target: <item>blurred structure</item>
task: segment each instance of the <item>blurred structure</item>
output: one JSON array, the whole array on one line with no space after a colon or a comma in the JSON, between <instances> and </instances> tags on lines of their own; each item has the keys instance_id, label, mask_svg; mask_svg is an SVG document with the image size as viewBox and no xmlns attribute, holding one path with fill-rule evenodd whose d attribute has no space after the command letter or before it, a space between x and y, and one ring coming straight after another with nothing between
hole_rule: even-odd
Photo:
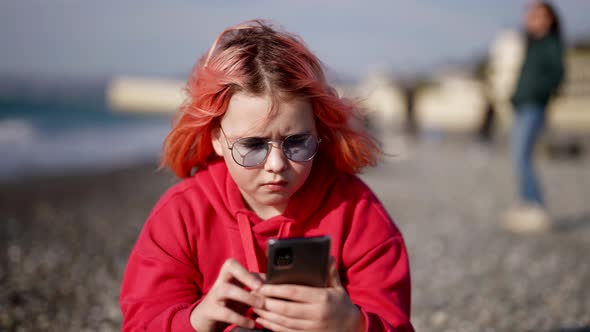
<instances>
[{"instance_id":1,"label":"blurred structure","mask_svg":"<svg viewBox=\"0 0 590 332\"><path fill-rule=\"evenodd\" d=\"M414 83L409 94L407 82L397 81L393 77L383 73L371 73L356 87L349 87L343 90L361 100L367 115L367 120L381 138L386 132L403 130L414 124L413 130L435 130L450 132L486 131L487 136L496 126L502 135L507 135L512 123L512 107L510 99L515 87L524 54L524 42L519 32L514 30L505 30L499 32L491 46L486 60L484 74L480 77L467 68L458 66L441 69L431 75L427 83ZM590 129L590 63L590 48L574 47L566 51L566 80L562 87L561 92L552 102L549 108L551 132L572 135L588 133ZM407 108L410 104L414 110L415 122L408 118Z\"/></svg>"},{"instance_id":2,"label":"blurred structure","mask_svg":"<svg viewBox=\"0 0 590 332\"><path fill-rule=\"evenodd\" d=\"M500 31L490 47L489 57L483 79L485 84L490 101L495 111L496 122L505 130L509 127L512 121L512 107L510 99L516 86L519 71L521 67L524 55L524 40L519 32L512 30Z\"/></svg>"},{"instance_id":3,"label":"blurred structure","mask_svg":"<svg viewBox=\"0 0 590 332\"><path fill-rule=\"evenodd\" d=\"M418 131L422 129L429 130L454 131L469 131L476 127L484 107L481 83L469 73L456 68L450 68L438 72L428 82L408 81L397 81L383 74L373 73L367 76L356 89L349 89L362 101L362 105L366 110L369 123L378 133L394 131Z\"/></svg>"},{"instance_id":4,"label":"blurred structure","mask_svg":"<svg viewBox=\"0 0 590 332\"><path fill-rule=\"evenodd\" d=\"M409 79L399 80L385 71L375 71L367 74L359 83L335 86L339 94L359 101L365 113L367 123L379 138L386 140L394 133L404 132L414 134L422 130L435 130L445 132L475 132L479 130L491 131L495 128L482 128L482 125L497 127L504 136L508 133L512 120L511 94L514 89L524 53L523 41L520 33L514 30L501 30L490 47L482 78L467 67L455 66L443 67L430 75L427 80ZM550 106L550 127L552 131L572 133L584 133L590 130L590 57L589 48L569 48L566 55L566 80L559 96L554 99ZM109 106L114 110L127 112L170 113L175 112L184 99L184 82L180 80L123 76L115 78L108 84L106 95Z\"/></svg>"},{"instance_id":5,"label":"blurred structure","mask_svg":"<svg viewBox=\"0 0 590 332\"><path fill-rule=\"evenodd\" d=\"M405 113L405 121L404 130L406 134L411 136L416 137L419 131L416 116L416 93L418 89L419 85L416 79L412 81L406 81L403 85L403 89L405 97L406 104Z\"/></svg>"},{"instance_id":6,"label":"blurred structure","mask_svg":"<svg viewBox=\"0 0 590 332\"><path fill-rule=\"evenodd\" d=\"M351 85L337 85L336 88L340 95L350 98L358 102L363 114L365 122L361 125L367 126L374 136L378 138L382 145L383 150L389 154L394 154L399 158L406 158L406 152L405 143L400 134L404 123L406 123L406 113L405 111L407 103L402 89L398 83L394 81L393 76L387 74L382 72L374 71L365 76L360 83Z\"/></svg>"},{"instance_id":7,"label":"blurred structure","mask_svg":"<svg viewBox=\"0 0 590 332\"><path fill-rule=\"evenodd\" d=\"M393 79L393 77L379 72L373 72L368 74L354 90L356 97L361 100L362 107L367 111L366 115L370 125L374 130L380 133L388 132L399 128L405 122L405 115L406 101L402 90Z\"/></svg>"},{"instance_id":8,"label":"blurred structure","mask_svg":"<svg viewBox=\"0 0 590 332\"><path fill-rule=\"evenodd\" d=\"M590 129L590 49L578 48L570 48L566 54L566 79L557 98L550 106L550 125L551 129L576 133L587 133Z\"/></svg>"},{"instance_id":9,"label":"blurred structure","mask_svg":"<svg viewBox=\"0 0 590 332\"><path fill-rule=\"evenodd\" d=\"M434 84L422 89L417 92L416 110L417 114L417 120L421 128L435 130L448 131L471 132L477 127L485 107L485 101L482 92L482 84L471 73L458 69L441 70L432 77Z\"/></svg>"},{"instance_id":10,"label":"blurred structure","mask_svg":"<svg viewBox=\"0 0 590 332\"><path fill-rule=\"evenodd\" d=\"M161 79L130 77L125 77L116 77L109 83L106 92L107 102L112 109L120 111L133 112L168 113L175 112L184 99L183 89L185 82L168 79Z\"/></svg>"}]
</instances>

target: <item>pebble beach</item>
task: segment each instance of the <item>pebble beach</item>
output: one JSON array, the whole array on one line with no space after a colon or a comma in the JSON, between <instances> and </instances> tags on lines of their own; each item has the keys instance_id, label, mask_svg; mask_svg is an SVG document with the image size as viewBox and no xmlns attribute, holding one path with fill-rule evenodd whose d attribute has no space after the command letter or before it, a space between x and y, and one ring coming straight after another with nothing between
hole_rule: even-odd
<instances>
[{"instance_id":1,"label":"pebble beach","mask_svg":"<svg viewBox=\"0 0 590 332\"><path fill-rule=\"evenodd\" d=\"M590 332L590 164L588 153L572 160L554 160L540 155L539 166L553 222L551 231L539 234L516 235L501 228L497 219L514 201L514 186L506 144L483 146L468 138L436 140L401 140L392 156L386 157L378 167L365 170L361 177L377 194L403 233L409 251L412 277L412 321L417 331L549 331ZM159 197L177 181L168 171L157 171L154 162L123 169L65 176L32 177L0 185L0 331L120 331L122 318L118 305L119 289L127 258L146 218Z\"/></svg>"}]
</instances>

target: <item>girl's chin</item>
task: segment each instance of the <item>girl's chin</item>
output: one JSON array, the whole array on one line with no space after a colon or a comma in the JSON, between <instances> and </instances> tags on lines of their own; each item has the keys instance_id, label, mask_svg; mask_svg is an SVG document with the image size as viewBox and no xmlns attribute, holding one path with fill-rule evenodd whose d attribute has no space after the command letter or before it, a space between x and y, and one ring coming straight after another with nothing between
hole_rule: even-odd
<instances>
[{"instance_id":1,"label":"girl's chin","mask_svg":"<svg viewBox=\"0 0 590 332\"><path fill-rule=\"evenodd\" d=\"M248 208L257 214L261 218L265 220L279 215L283 213L286 209L289 201L281 200L266 200L264 201L256 201L255 205L251 204L247 204Z\"/></svg>"},{"instance_id":2,"label":"girl's chin","mask_svg":"<svg viewBox=\"0 0 590 332\"><path fill-rule=\"evenodd\" d=\"M290 197L290 195L286 195L283 193L272 193L270 194L266 194L261 197L256 197L256 201L257 201L259 205L264 206L275 207L286 207L288 204Z\"/></svg>"},{"instance_id":3,"label":"girl's chin","mask_svg":"<svg viewBox=\"0 0 590 332\"><path fill-rule=\"evenodd\" d=\"M286 206L288 203L290 196L284 195L272 195L272 197L268 197L270 195L266 195L268 196L263 198L260 200L261 204L275 207L278 206L282 206L282 205Z\"/></svg>"}]
</instances>

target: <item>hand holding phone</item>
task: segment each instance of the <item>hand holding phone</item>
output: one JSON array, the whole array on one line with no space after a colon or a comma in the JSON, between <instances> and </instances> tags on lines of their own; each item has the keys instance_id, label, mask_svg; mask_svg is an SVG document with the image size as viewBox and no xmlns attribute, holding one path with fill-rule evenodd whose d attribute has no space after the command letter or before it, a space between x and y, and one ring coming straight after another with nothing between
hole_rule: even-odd
<instances>
[{"instance_id":1,"label":"hand holding phone","mask_svg":"<svg viewBox=\"0 0 590 332\"><path fill-rule=\"evenodd\" d=\"M318 330L341 331L352 331L363 330L364 319L359 309L352 301L341 283L335 262L330 263L330 237L317 237L315 238L297 238L268 241L268 260L266 284L260 288L260 294L266 297L265 307L252 310L258 315L255 321L266 329L277 331L294 329L299 330L308 330L311 325Z\"/></svg>"}]
</instances>

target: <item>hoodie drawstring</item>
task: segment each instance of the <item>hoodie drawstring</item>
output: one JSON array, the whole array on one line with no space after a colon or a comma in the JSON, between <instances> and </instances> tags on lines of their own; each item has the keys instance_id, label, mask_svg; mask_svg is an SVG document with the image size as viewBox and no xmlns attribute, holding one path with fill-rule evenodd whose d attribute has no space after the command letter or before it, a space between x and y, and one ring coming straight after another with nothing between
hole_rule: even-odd
<instances>
[{"instance_id":1,"label":"hoodie drawstring","mask_svg":"<svg viewBox=\"0 0 590 332\"><path fill-rule=\"evenodd\" d=\"M238 214L237 219L241 238L246 258L247 267L250 272L260 273L260 268L258 262L253 238L252 229L250 222L246 215L242 214Z\"/></svg>"},{"instance_id":2,"label":"hoodie drawstring","mask_svg":"<svg viewBox=\"0 0 590 332\"><path fill-rule=\"evenodd\" d=\"M289 237L291 232L291 227L292 223L291 222L283 221L280 226L279 228L278 237L280 239Z\"/></svg>"},{"instance_id":3,"label":"hoodie drawstring","mask_svg":"<svg viewBox=\"0 0 590 332\"><path fill-rule=\"evenodd\" d=\"M258 262L252 227L250 221L246 215L239 212L237 216L241 240L245 255L247 267L249 271L259 273L260 269ZM279 227L277 238L287 238L291 235L292 221L282 221Z\"/></svg>"}]
</instances>

